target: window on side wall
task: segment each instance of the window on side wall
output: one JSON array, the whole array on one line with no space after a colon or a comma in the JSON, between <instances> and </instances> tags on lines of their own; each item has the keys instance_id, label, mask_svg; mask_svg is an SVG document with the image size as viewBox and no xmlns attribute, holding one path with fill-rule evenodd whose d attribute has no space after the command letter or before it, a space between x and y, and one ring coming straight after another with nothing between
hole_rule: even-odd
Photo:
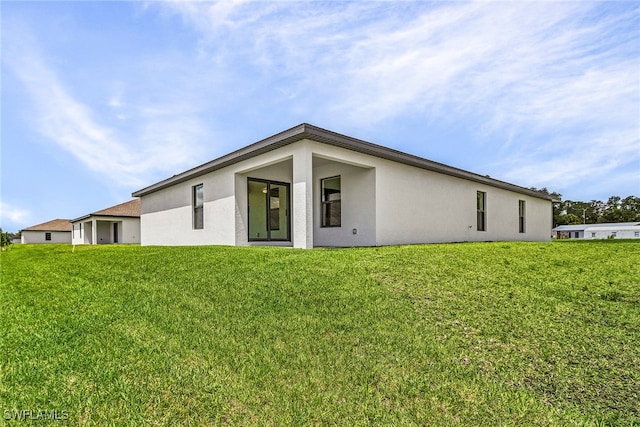
<instances>
[{"instance_id":1,"label":"window on side wall","mask_svg":"<svg viewBox=\"0 0 640 427\"><path fill-rule=\"evenodd\" d=\"M321 204L321 227L341 227L341 176L336 176L334 177L326 178L321 180L321 195L322 199Z\"/></svg>"},{"instance_id":2,"label":"window on side wall","mask_svg":"<svg viewBox=\"0 0 640 427\"><path fill-rule=\"evenodd\" d=\"M486 192L477 191L477 231L486 231Z\"/></svg>"},{"instance_id":3,"label":"window on side wall","mask_svg":"<svg viewBox=\"0 0 640 427\"><path fill-rule=\"evenodd\" d=\"M204 229L203 204L203 184L200 184L193 187L193 229Z\"/></svg>"},{"instance_id":4,"label":"window on side wall","mask_svg":"<svg viewBox=\"0 0 640 427\"><path fill-rule=\"evenodd\" d=\"M525 222L526 202L523 200L519 200L519 232L521 233L525 233L525 229L526 221Z\"/></svg>"},{"instance_id":5,"label":"window on side wall","mask_svg":"<svg viewBox=\"0 0 640 427\"><path fill-rule=\"evenodd\" d=\"M52 236L51 232L46 232L45 235L45 239L46 241L50 241L52 240Z\"/></svg>"}]
</instances>

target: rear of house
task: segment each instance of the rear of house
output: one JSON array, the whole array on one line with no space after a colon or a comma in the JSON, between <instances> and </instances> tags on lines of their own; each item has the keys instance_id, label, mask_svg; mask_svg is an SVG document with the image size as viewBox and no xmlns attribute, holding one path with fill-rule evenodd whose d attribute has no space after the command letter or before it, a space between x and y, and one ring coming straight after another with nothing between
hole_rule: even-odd
<instances>
[{"instance_id":1,"label":"rear of house","mask_svg":"<svg viewBox=\"0 0 640 427\"><path fill-rule=\"evenodd\" d=\"M42 244L65 243L71 243L71 230L72 228L70 220L66 219L55 219L50 221L29 227L21 230L21 244Z\"/></svg>"},{"instance_id":2,"label":"rear of house","mask_svg":"<svg viewBox=\"0 0 640 427\"><path fill-rule=\"evenodd\" d=\"M279 245L307 248L322 246L373 246L414 243L509 240L549 241L551 236L552 201L549 196L534 191L309 125L303 124L133 193L141 199L141 244L146 245Z\"/></svg>"},{"instance_id":3,"label":"rear of house","mask_svg":"<svg viewBox=\"0 0 640 427\"><path fill-rule=\"evenodd\" d=\"M75 219L71 221L72 227L72 242L74 245L83 244L115 244L119 243L130 244L140 243L140 199L136 199L123 203L91 213Z\"/></svg>"}]
</instances>

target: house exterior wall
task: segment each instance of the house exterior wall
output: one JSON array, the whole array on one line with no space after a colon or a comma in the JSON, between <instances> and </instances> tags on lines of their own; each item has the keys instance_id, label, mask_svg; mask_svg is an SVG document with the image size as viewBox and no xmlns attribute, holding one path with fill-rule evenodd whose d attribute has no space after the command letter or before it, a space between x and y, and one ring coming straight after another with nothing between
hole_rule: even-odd
<instances>
[{"instance_id":1,"label":"house exterior wall","mask_svg":"<svg viewBox=\"0 0 640 427\"><path fill-rule=\"evenodd\" d=\"M291 150L284 147L260 156L246 160L141 197L141 225L142 245L248 245L248 223L247 178L265 179L291 183L290 190L293 194L293 162ZM192 191L194 185L203 184L204 204L204 229L193 229ZM296 226L292 223L292 237ZM292 206L295 199L292 193ZM293 205L291 211L296 211Z\"/></svg>"},{"instance_id":2,"label":"house exterior wall","mask_svg":"<svg viewBox=\"0 0 640 427\"><path fill-rule=\"evenodd\" d=\"M141 245L209 245L213 244L224 245L236 245L236 219L235 180L233 172L228 167L147 195L141 198ZM193 222L193 186L203 184L203 217L204 227L200 229L194 229Z\"/></svg>"},{"instance_id":3,"label":"house exterior wall","mask_svg":"<svg viewBox=\"0 0 640 427\"><path fill-rule=\"evenodd\" d=\"M21 242L24 244L42 244L67 243L71 243L71 232L67 231L53 231L49 232L45 231L35 231L23 230L21 234ZM51 233L51 240L46 240L46 233Z\"/></svg>"},{"instance_id":4,"label":"house exterior wall","mask_svg":"<svg viewBox=\"0 0 640 427\"><path fill-rule=\"evenodd\" d=\"M365 246L435 242L513 240L550 241L552 222L551 201L403 164L378 157L308 140L302 140L154 192L141 196L141 244L146 245L253 245L248 239L247 178L256 178L290 183L291 246L304 248L319 246ZM342 209L341 228L321 228L320 179L341 175ZM203 184L204 204L204 229L194 229L192 199L194 185ZM487 231L476 231L476 191L485 191L487 199ZM526 201L526 226L524 234L519 232L519 200Z\"/></svg>"},{"instance_id":5,"label":"house exterior wall","mask_svg":"<svg viewBox=\"0 0 640 427\"><path fill-rule=\"evenodd\" d=\"M583 237L585 239L605 239L609 238L624 239L636 239L640 238L640 226L636 227L607 227L589 228L585 229Z\"/></svg>"},{"instance_id":6,"label":"house exterior wall","mask_svg":"<svg viewBox=\"0 0 640 427\"><path fill-rule=\"evenodd\" d=\"M314 246L373 246L377 245L376 236L376 196L375 192L376 178L376 169L360 167L333 160L315 157L314 161L313 174L313 201L314 213L313 228ZM341 176L341 227L322 227L321 208L321 179Z\"/></svg>"},{"instance_id":7,"label":"house exterior wall","mask_svg":"<svg viewBox=\"0 0 640 427\"><path fill-rule=\"evenodd\" d=\"M438 173L384 161L377 169L377 200L384 201L377 204L378 245L431 242L517 240L546 241L550 240L552 221L552 209L551 202L509 191ZM477 191L486 192L486 231L477 231ZM519 233L519 200L526 201L526 216L525 233Z\"/></svg>"},{"instance_id":8,"label":"house exterior wall","mask_svg":"<svg viewBox=\"0 0 640 427\"><path fill-rule=\"evenodd\" d=\"M369 170L371 175L367 181L372 187L362 186L352 197L364 196L353 204L354 209L353 216L357 218L367 218L375 225L361 245L371 245L371 234L376 245L465 241L521 240L528 241L547 241L551 240L552 216L552 205L550 201L443 174L340 148L309 141L316 156L337 159L341 162L351 164L362 170ZM487 223L486 231L476 231L476 203L477 191L485 192L487 199L486 213ZM319 180L330 175L323 176L314 167L315 209L320 210ZM519 200L525 200L525 233L519 233ZM349 192L343 194L343 219L349 203ZM343 221L344 237L353 229ZM342 182L343 187L348 188L350 176L345 176ZM331 240L317 239L317 245L324 245ZM350 241L346 239L333 244L338 245ZM372 207L376 214L367 217ZM341 169L337 167L332 172L336 172ZM365 200L370 200L371 206Z\"/></svg>"},{"instance_id":9,"label":"house exterior wall","mask_svg":"<svg viewBox=\"0 0 640 427\"><path fill-rule=\"evenodd\" d=\"M132 217L93 216L72 223L71 241L74 245L85 244L110 244L114 243L114 223L118 224L118 244L140 244L141 240L141 223L140 218ZM82 231L80 231L80 224L82 224Z\"/></svg>"}]
</instances>

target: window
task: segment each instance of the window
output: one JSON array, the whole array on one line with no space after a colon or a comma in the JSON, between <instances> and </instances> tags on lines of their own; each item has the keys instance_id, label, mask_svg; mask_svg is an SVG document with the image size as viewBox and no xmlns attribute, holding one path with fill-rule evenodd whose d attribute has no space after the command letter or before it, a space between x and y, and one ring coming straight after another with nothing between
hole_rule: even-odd
<instances>
[{"instance_id":1,"label":"window","mask_svg":"<svg viewBox=\"0 0 640 427\"><path fill-rule=\"evenodd\" d=\"M596 233L594 232L592 232L591 235L592 238L595 238L596 237Z\"/></svg>"},{"instance_id":2,"label":"window","mask_svg":"<svg viewBox=\"0 0 640 427\"><path fill-rule=\"evenodd\" d=\"M521 233L525 233L525 220L526 202L523 200L519 200L519 232Z\"/></svg>"},{"instance_id":3,"label":"window","mask_svg":"<svg viewBox=\"0 0 640 427\"><path fill-rule=\"evenodd\" d=\"M52 237L51 232L46 232L45 235L45 240L47 241L51 241L52 239Z\"/></svg>"},{"instance_id":4,"label":"window","mask_svg":"<svg viewBox=\"0 0 640 427\"><path fill-rule=\"evenodd\" d=\"M577 232L574 232L574 238L579 238L579 232L575 231Z\"/></svg>"},{"instance_id":5,"label":"window","mask_svg":"<svg viewBox=\"0 0 640 427\"><path fill-rule=\"evenodd\" d=\"M200 184L193 187L193 229L204 229L203 218L203 184Z\"/></svg>"},{"instance_id":6,"label":"window","mask_svg":"<svg viewBox=\"0 0 640 427\"><path fill-rule=\"evenodd\" d=\"M477 191L477 231L486 231L486 192Z\"/></svg>"},{"instance_id":7,"label":"window","mask_svg":"<svg viewBox=\"0 0 640 427\"><path fill-rule=\"evenodd\" d=\"M336 177L326 178L321 180L321 195L322 199L321 214L322 215L321 222L322 227L341 227L341 176L334 176Z\"/></svg>"},{"instance_id":8,"label":"window","mask_svg":"<svg viewBox=\"0 0 640 427\"><path fill-rule=\"evenodd\" d=\"M79 237L82 238L82 223L79 223Z\"/></svg>"},{"instance_id":9,"label":"window","mask_svg":"<svg viewBox=\"0 0 640 427\"><path fill-rule=\"evenodd\" d=\"M634 237L640 237L640 231L634 231Z\"/></svg>"}]
</instances>

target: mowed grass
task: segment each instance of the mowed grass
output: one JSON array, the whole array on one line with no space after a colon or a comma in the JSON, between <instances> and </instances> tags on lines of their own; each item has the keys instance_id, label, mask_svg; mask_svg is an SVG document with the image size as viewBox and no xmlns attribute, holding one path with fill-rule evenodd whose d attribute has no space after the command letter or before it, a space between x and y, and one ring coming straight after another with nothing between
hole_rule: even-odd
<instances>
[{"instance_id":1,"label":"mowed grass","mask_svg":"<svg viewBox=\"0 0 640 427\"><path fill-rule=\"evenodd\" d=\"M451 244L352 249L298 250L282 248L90 246L16 246L1 256L0 313L0 407L6 420L11 411L66 411L67 421L30 421L42 425L384 425L640 425L640 241L598 241L588 242Z\"/></svg>"}]
</instances>

